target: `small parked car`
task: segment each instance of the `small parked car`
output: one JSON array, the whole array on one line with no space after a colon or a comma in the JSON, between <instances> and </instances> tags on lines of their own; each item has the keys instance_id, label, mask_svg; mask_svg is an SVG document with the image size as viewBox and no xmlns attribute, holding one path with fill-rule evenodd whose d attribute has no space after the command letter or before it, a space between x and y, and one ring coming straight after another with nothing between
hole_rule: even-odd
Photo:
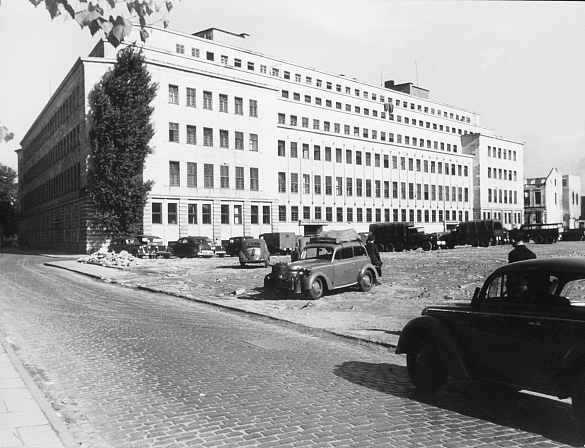
<instances>
[{"instance_id":1,"label":"small parked car","mask_svg":"<svg viewBox=\"0 0 585 448\"><path fill-rule=\"evenodd\" d=\"M171 253L168 246L164 245L162 238L152 235L138 235L137 237L141 244L141 248L139 254L140 257L155 258L170 258Z\"/></svg>"},{"instance_id":2,"label":"small parked car","mask_svg":"<svg viewBox=\"0 0 585 448\"><path fill-rule=\"evenodd\" d=\"M241 267L251 263L254 264L263 264L265 268L269 266L270 260L270 253L264 240L251 238L242 239L240 253L238 254Z\"/></svg>"},{"instance_id":3,"label":"small parked car","mask_svg":"<svg viewBox=\"0 0 585 448\"><path fill-rule=\"evenodd\" d=\"M135 237L125 236L127 237L121 237L113 238L110 243L108 247L108 251L119 253L123 251L126 251L135 257L140 257L142 253L142 245L139 239Z\"/></svg>"},{"instance_id":4,"label":"small parked car","mask_svg":"<svg viewBox=\"0 0 585 448\"><path fill-rule=\"evenodd\" d=\"M241 249L242 243L243 240L253 238L250 236L243 236L239 237L233 237L229 239L228 243L225 247L226 251L226 254L230 256L238 256Z\"/></svg>"},{"instance_id":5,"label":"small parked car","mask_svg":"<svg viewBox=\"0 0 585 448\"><path fill-rule=\"evenodd\" d=\"M433 391L441 387L447 376L480 380L505 385L515 390L524 389L561 398L571 397L574 414L580 427L585 427L585 257L560 258L528 260L508 264L496 269L476 291L471 302L429 306L422 311L422 315L409 322L404 328L399 339L396 352L406 354L408 373L415 386L421 390Z\"/></svg>"},{"instance_id":6,"label":"small parked car","mask_svg":"<svg viewBox=\"0 0 585 448\"><path fill-rule=\"evenodd\" d=\"M206 240L211 247L212 250L215 256L223 257L226 255L226 251L223 245L219 244L215 244L210 238L206 238Z\"/></svg>"},{"instance_id":7,"label":"small parked car","mask_svg":"<svg viewBox=\"0 0 585 448\"><path fill-rule=\"evenodd\" d=\"M193 258L194 257L211 257L214 255L210 245L206 240L206 237L197 237L189 236L178 239L178 241L169 243L171 252L176 256L181 257Z\"/></svg>"},{"instance_id":8,"label":"small parked car","mask_svg":"<svg viewBox=\"0 0 585 448\"><path fill-rule=\"evenodd\" d=\"M358 285L362 291L367 292L378 279L377 271L371 263L369 255L357 232L351 239L322 236L313 237L302 250L298 261L287 263L277 263L273 265L272 272L265 277L264 287L275 292L287 291L299 294L304 293L313 299L320 299L326 291Z\"/></svg>"}]
</instances>

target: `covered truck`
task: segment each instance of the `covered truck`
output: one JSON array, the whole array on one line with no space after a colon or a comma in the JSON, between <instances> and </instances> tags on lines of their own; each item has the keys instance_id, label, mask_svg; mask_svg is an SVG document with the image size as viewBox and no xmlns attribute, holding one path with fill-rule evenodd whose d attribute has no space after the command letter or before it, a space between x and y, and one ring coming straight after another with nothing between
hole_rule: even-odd
<instances>
[{"instance_id":1,"label":"covered truck","mask_svg":"<svg viewBox=\"0 0 585 448\"><path fill-rule=\"evenodd\" d=\"M475 221L469 221L461 222L449 233L442 235L441 238L449 249L453 249L457 245L470 245L474 247L485 247L498 245L507 243L507 233L504 229L501 222L496 220L479 220Z\"/></svg>"},{"instance_id":2,"label":"covered truck","mask_svg":"<svg viewBox=\"0 0 585 448\"><path fill-rule=\"evenodd\" d=\"M439 242L437 234L433 233L425 233L423 228L415 227L413 222L387 222L385 223L372 223L369 228L370 233L374 235L376 244L380 251L399 252L405 250L411 250L421 248L426 251L437 249L441 243Z\"/></svg>"}]
</instances>

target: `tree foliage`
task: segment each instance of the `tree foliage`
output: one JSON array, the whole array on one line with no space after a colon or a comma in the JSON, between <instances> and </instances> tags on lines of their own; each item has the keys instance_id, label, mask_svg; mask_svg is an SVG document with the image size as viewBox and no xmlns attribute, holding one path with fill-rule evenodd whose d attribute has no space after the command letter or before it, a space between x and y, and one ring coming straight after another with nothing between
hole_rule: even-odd
<instances>
[{"instance_id":1,"label":"tree foliage","mask_svg":"<svg viewBox=\"0 0 585 448\"><path fill-rule=\"evenodd\" d=\"M141 39L144 43L148 37L148 33L144 28L149 20L158 18L158 21L162 21L164 28L168 26L167 14L172 10L174 0L49 0L28 0L36 6L44 3L52 19L65 14L75 19L82 28L87 27L92 35L101 30L111 44L116 47L132 32L132 21L137 19L141 27L140 35Z\"/></svg>"},{"instance_id":2,"label":"tree foliage","mask_svg":"<svg viewBox=\"0 0 585 448\"><path fill-rule=\"evenodd\" d=\"M14 133L10 132L5 126L0 126L0 142L7 142L13 139L14 137Z\"/></svg>"},{"instance_id":3,"label":"tree foliage","mask_svg":"<svg viewBox=\"0 0 585 448\"><path fill-rule=\"evenodd\" d=\"M18 227L17 191L17 174L15 170L0 163L0 243L3 236L11 236L16 234Z\"/></svg>"},{"instance_id":4,"label":"tree foliage","mask_svg":"<svg viewBox=\"0 0 585 448\"><path fill-rule=\"evenodd\" d=\"M141 232L143 219L143 211L152 182L143 182L143 172L145 159L152 151L149 143L154 133L154 127L151 122L153 108L150 104L155 97L158 85L152 82L142 53L132 45L119 52L114 66L91 91L88 98L91 111L91 127L90 131L91 151L89 178L89 195L94 205L94 215L98 225L111 235L129 234L134 235Z\"/></svg>"}]
</instances>

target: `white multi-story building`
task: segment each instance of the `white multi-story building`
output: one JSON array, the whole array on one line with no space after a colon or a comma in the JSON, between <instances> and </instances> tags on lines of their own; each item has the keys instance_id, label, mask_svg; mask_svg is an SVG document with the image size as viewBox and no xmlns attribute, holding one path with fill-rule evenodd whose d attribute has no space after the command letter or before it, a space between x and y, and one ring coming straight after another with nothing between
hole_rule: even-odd
<instances>
[{"instance_id":1,"label":"white multi-story building","mask_svg":"<svg viewBox=\"0 0 585 448\"><path fill-rule=\"evenodd\" d=\"M580 228L581 206L580 202L581 186L581 177L576 175L562 175L562 186L563 224L566 229Z\"/></svg>"},{"instance_id":2,"label":"white multi-story building","mask_svg":"<svg viewBox=\"0 0 585 448\"><path fill-rule=\"evenodd\" d=\"M237 45L247 37L212 29L191 35L152 27L144 51L149 71L160 88L153 104L156 133L151 142L154 152L147 158L143 178L155 181L144 213L143 232L161 236L166 242L188 235L204 235L216 239L283 231L307 234L326 228L351 228L367 232L370 222L411 221L431 231L441 230L460 221L483 218L500 219L511 226L522 220L521 205L523 148L521 144L494 136L493 131L479 126L479 114L429 99L429 92L410 83L396 85L392 80L379 87L246 50ZM89 149L87 96L93 86L115 62L116 49L101 41L88 57L79 59L21 142L19 169L23 215L22 236L32 245L89 250L92 238L91 206L86 196Z\"/></svg>"},{"instance_id":3,"label":"white multi-story building","mask_svg":"<svg viewBox=\"0 0 585 448\"><path fill-rule=\"evenodd\" d=\"M563 191L561 182L562 178L557 169L553 168L546 177L534 178L529 178L525 180L524 193L524 203L525 223L530 224L558 224L563 223L563 208L562 197Z\"/></svg>"}]
</instances>

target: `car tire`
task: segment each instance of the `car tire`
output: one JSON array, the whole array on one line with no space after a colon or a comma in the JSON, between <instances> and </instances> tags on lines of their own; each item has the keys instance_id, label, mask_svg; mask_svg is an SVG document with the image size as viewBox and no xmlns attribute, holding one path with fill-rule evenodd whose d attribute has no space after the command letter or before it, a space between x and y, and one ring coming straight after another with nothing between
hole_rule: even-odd
<instances>
[{"instance_id":1,"label":"car tire","mask_svg":"<svg viewBox=\"0 0 585 448\"><path fill-rule=\"evenodd\" d=\"M313 281L308 292L311 299L316 300L320 299L324 294L325 290L325 286L323 281L321 278L317 277Z\"/></svg>"},{"instance_id":2,"label":"car tire","mask_svg":"<svg viewBox=\"0 0 585 448\"><path fill-rule=\"evenodd\" d=\"M361 277L359 281L359 286L361 291L365 292L369 292L372 288L373 282L373 275L371 271L366 271Z\"/></svg>"},{"instance_id":3,"label":"car tire","mask_svg":"<svg viewBox=\"0 0 585 448\"><path fill-rule=\"evenodd\" d=\"M538 235L534 238L534 242L537 244L541 244L545 241L544 240L543 236L539 235Z\"/></svg>"},{"instance_id":4,"label":"car tire","mask_svg":"<svg viewBox=\"0 0 585 448\"><path fill-rule=\"evenodd\" d=\"M395 250L395 248L393 244L392 243L388 243L386 246L386 251L389 252L394 252Z\"/></svg>"},{"instance_id":5,"label":"car tire","mask_svg":"<svg viewBox=\"0 0 585 448\"><path fill-rule=\"evenodd\" d=\"M585 370L583 370L578 376L572 388L571 396L572 404L572 409L574 418L580 431L585 432Z\"/></svg>"},{"instance_id":6,"label":"car tire","mask_svg":"<svg viewBox=\"0 0 585 448\"><path fill-rule=\"evenodd\" d=\"M553 244L555 242L555 238L552 236L547 236L546 239L546 244Z\"/></svg>"},{"instance_id":7,"label":"car tire","mask_svg":"<svg viewBox=\"0 0 585 448\"><path fill-rule=\"evenodd\" d=\"M444 366L436 343L430 338L426 336L419 336L410 343L407 352L407 369L412 382L417 388L426 392L433 392L440 388L444 383L447 377L447 373Z\"/></svg>"},{"instance_id":8,"label":"car tire","mask_svg":"<svg viewBox=\"0 0 585 448\"><path fill-rule=\"evenodd\" d=\"M426 242L423 242L422 247L423 251L430 251L432 248L432 243L428 241L424 241Z\"/></svg>"},{"instance_id":9,"label":"car tire","mask_svg":"<svg viewBox=\"0 0 585 448\"><path fill-rule=\"evenodd\" d=\"M474 247L478 247L479 245L479 240L477 238L473 238L471 241L471 246Z\"/></svg>"},{"instance_id":10,"label":"car tire","mask_svg":"<svg viewBox=\"0 0 585 448\"><path fill-rule=\"evenodd\" d=\"M489 238L482 238L481 242L481 246L485 248L490 246L490 242L491 242Z\"/></svg>"}]
</instances>

